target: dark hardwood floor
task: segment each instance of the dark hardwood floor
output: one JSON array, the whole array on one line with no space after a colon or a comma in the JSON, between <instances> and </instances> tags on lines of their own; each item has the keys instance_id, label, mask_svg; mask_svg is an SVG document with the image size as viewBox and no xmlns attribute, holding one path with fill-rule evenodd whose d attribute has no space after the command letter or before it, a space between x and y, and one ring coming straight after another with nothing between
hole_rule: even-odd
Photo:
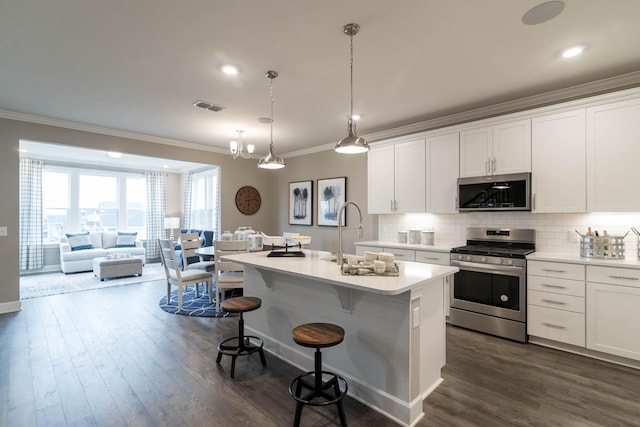
<instances>
[{"instance_id":1,"label":"dark hardwood floor","mask_svg":"<svg viewBox=\"0 0 640 427\"><path fill-rule=\"evenodd\" d=\"M293 419L295 405L287 390L289 382L300 372L267 352L268 367L262 368L257 354L238 360L235 381L229 378L230 361L226 357L219 366L215 362L217 342L236 333L236 319L192 318L167 314L157 306L166 289L161 281L24 300L22 312L0 315L0 426L289 426ZM443 371L444 382L424 403L426 415L418 426L640 426L640 371L533 345L525 345L453 327L447 327L447 365ZM396 426L390 420L348 397L344 403L349 425L357 427ZM334 408L304 408L302 426L337 426L337 413Z\"/></svg>"}]
</instances>

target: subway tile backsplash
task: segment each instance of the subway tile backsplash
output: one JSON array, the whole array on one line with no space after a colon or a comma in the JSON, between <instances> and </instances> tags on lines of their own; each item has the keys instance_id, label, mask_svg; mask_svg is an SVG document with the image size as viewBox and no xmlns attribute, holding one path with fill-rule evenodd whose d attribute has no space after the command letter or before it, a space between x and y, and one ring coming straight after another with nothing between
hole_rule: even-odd
<instances>
[{"instance_id":1,"label":"subway tile backsplash","mask_svg":"<svg viewBox=\"0 0 640 427\"><path fill-rule=\"evenodd\" d=\"M640 230L640 213L592 214L536 214L528 212L472 212L460 214L424 214L378 215L378 240L397 242L399 231L413 229L432 230L435 234L435 246L459 246L465 243L465 227L488 227L531 228L536 230L536 251L545 252L579 254L579 237L575 231L585 234L589 226L601 233L605 230L611 235L622 235L629 232L625 240L626 258L637 258L637 236L629 229L633 227Z\"/></svg>"}]
</instances>

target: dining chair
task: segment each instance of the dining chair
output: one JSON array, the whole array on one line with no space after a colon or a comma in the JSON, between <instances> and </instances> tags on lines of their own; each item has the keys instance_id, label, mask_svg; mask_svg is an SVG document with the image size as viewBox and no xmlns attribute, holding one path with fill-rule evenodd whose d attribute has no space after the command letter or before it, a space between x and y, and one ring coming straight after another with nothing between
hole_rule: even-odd
<instances>
[{"instance_id":1,"label":"dining chair","mask_svg":"<svg viewBox=\"0 0 640 427\"><path fill-rule=\"evenodd\" d=\"M214 258L216 266L215 272L216 292L216 311L219 311L221 302L224 298L225 290L229 289L244 288L244 268L242 264L221 260L225 255L229 255L248 252L248 240L236 240L228 241L216 240L214 243Z\"/></svg>"},{"instance_id":2,"label":"dining chair","mask_svg":"<svg viewBox=\"0 0 640 427\"><path fill-rule=\"evenodd\" d=\"M208 272L215 272L215 261L204 261L202 257L195 253L197 249L201 248L202 244L199 233L193 232L188 233L180 233L180 240L182 259L183 260L182 264L184 270L193 270L195 269L204 270Z\"/></svg>"},{"instance_id":3,"label":"dining chair","mask_svg":"<svg viewBox=\"0 0 640 427\"><path fill-rule=\"evenodd\" d=\"M213 303L212 298L212 286L213 274L202 270L191 270L181 271L173 245L169 239L158 239L161 251L161 256L165 271L167 282L167 304L171 303L171 285L177 286L178 290L178 310L182 310L183 294L183 288L190 285L195 285L195 289L196 297L199 297L199 283L206 283L206 287L210 303Z\"/></svg>"}]
</instances>

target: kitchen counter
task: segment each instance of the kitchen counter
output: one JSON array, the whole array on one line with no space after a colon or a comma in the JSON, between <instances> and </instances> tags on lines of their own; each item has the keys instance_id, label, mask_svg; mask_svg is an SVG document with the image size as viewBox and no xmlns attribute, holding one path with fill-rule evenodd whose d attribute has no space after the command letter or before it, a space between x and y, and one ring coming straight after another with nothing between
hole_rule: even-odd
<instances>
[{"instance_id":1,"label":"kitchen counter","mask_svg":"<svg viewBox=\"0 0 640 427\"><path fill-rule=\"evenodd\" d=\"M304 250L305 257L267 258L268 251L249 253L223 257L244 265L245 273L244 294L261 298L263 307L246 315L245 326L249 333L262 337L267 351L306 371L313 370L313 350L296 345L292 339L291 332L294 327L307 322L325 322L338 324L345 329L345 338L342 344L323 350L324 369L339 373L346 378L349 386L348 394L404 426L413 425L424 416L423 399L442 382L441 369L445 363L445 341L444 288L445 278L457 271L456 267L402 261L398 261L399 277L379 276L356 276L342 275L337 263L324 260L332 255L328 252Z\"/></svg>"},{"instance_id":2,"label":"kitchen counter","mask_svg":"<svg viewBox=\"0 0 640 427\"><path fill-rule=\"evenodd\" d=\"M559 262L571 263L585 265L612 267L616 267L640 269L640 261L636 258L627 258L618 260L614 259L610 259L588 258L579 256L579 254L556 253L548 252L534 252L526 257L527 260Z\"/></svg>"},{"instance_id":3,"label":"kitchen counter","mask_svg":"<svg viewBox=\"0 0 640 427\"><path fill-rule=\"evenodd\" d=\"M438 252L443 252L449 253L451 249L451 246L428 245L417 244L401 243L386 241L374 240L376 241L356 241L354 246L368 246L383 247L403 249L418 250L422 250Z\"/></svg>"}]
</instances>

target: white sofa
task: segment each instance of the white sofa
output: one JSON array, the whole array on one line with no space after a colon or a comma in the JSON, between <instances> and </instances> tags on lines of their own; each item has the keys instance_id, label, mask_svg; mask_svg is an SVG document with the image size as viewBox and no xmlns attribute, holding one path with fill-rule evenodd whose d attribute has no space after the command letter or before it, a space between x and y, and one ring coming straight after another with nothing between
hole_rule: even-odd
<instances>
[{"instance_id":1,"label":"white sofa","mask_svg":"<svg viewBox=\"0 0 640 427\"><path fill-rule=\"evenodd\" d=\"M64 238L60 245L60 262L61 270L65 273L73 273L78 272L93 271L93 262L94 258L117 254L129 254L141 258L143 265L146 263L146 252L141 240L135 240L135 247L116 247L118 236L118 232L103 231L105 232L90 232L89 235L93 248L89 249L73 250L70 244Z\"/></svg>"}]
</instances>

